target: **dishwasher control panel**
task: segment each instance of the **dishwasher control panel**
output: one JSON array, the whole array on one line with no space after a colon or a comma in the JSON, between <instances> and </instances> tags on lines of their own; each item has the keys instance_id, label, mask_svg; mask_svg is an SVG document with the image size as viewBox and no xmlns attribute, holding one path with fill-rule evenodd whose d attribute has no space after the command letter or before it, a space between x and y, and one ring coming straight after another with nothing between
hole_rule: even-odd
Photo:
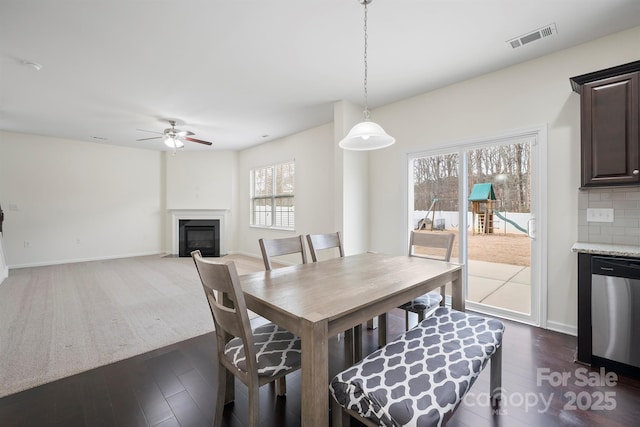
<instances>
[{"instance_id":1,"label":"dishwasher control panel","mask_svg":"<svg viewBox=\"0 0 640 427\"><path fill-rule=\"evenodd\" d=\"M636 259L620 258L593 256L592 259L592 266L591 273L600 275L636 279L640 280L640 260Z\"/></svg>"}]
</instances>

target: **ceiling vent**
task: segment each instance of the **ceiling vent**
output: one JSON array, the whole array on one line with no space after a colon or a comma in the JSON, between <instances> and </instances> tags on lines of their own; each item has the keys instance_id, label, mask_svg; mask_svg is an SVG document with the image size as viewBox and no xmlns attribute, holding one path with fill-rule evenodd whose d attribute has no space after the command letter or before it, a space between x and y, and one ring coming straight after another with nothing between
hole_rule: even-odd
<instances>
[{"instance_id":1,"label":"ceiling vent","mask_svg":"<svg viewBox=\"0 0 640 427\"><path fill-rule=\"evenodd\" d=\"M515 49L529 43L557 34L556 23L551 24L543 27L526 34L513 39L506 41L510 46Z\"/></svg>"}]
</instances>

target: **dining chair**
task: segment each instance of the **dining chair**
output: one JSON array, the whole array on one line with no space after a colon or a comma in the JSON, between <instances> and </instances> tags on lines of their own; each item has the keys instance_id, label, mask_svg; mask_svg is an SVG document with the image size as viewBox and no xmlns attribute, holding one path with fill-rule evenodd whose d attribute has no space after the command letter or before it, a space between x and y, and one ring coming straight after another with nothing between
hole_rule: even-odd
<instances>
[{"instance_id":1,"label":"dining chair","mask_svg":"<svg viewBox=\"0 0 640 427\"><path fill-rule=\"evenodd\" d=\"M271 257L300 253L302 264L307 264L307 259L304 246L304 240L302 235L293 237L273 239L260 238L259 243L266 271L269 271L273 269Z\"/></svg>"},{"instance_id":2,"label":"dining chair","mask_svg":"<svg viewBox=\"0 0 640 427\"><path fill-rule=\"evenodd\" d=\"M425 233L412 231L410 236L409 249L409 256L413 256L444 261L449 262L451 257L455 235L451 233L433 232L435 233ZM443 302L445 295L445 286L440 288L440 293L433 291L412 300L399 306L400 309L405 310L405 329L408 330L409 324L409 313L412 312L418 314L418 323L425 319L425 314Z\"/></svg>"},{"instance_id":3,"label":"dining chair","mask_svg":"<svg viewBox=\"0 0 640 427\"><path fill-rule=\"evenodd\" d=\"M191 252L208 302L215 326L218 365L217 374L216 406L213 427L222 426L224 405L231 402L226 400L227 373L231 373L247 386L249 394L249 426L257 427L259 420L259 387L276 380L276 389L278 397L284 395L286 391L285 375L301 368L301 342L299 338L278 325L270 323L252 329L237 270L233 261L221 263L204 259L199 250Z\"/></svg>"}]
</instances>

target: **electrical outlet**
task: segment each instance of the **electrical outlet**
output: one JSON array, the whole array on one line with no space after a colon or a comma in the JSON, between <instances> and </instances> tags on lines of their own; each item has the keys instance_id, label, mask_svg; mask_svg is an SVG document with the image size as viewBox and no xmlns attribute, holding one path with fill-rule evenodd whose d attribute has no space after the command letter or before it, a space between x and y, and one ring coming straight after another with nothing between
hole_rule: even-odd
<instances>
[{"instance_id":1,"label":"electrical outlet","mask_svg":"<svg viewBox=\"0 0 640 427\"><path fill-rule=\"evenodd\" d=\"M587 222L601 222L610 223L614 222L614 209L610 208L587 208Z\"/></svg>"},{"instance_id":2,"label":"electrical outlet","mask_svg":"<svg viewBox=\"0 0 640 427\"><path fill-rule=\"evenodd\" d=\"M24 248L29 248L31 246L31 242L30 241L26 241L26 239L23 244L24 246Z\"/></svg>"}]
</instances>

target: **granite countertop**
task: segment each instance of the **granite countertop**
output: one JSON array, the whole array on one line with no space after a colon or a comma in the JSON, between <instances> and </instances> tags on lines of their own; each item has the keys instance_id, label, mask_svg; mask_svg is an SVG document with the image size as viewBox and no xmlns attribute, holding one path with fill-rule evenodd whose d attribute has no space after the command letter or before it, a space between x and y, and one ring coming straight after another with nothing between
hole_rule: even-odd
<instances>
[{"instance_id":1,"label":"granite countertop","mask_svg":"<svg viewBox=\"0 0 640 427\"><path fill-rule=\"evenodd\" d=\"M596 243L576 242L571 248L572 252L593 254L598 255L621 256L637 258L640 258L640 247L637 246L627 245Z\"/></svg>"}]
</instances>

